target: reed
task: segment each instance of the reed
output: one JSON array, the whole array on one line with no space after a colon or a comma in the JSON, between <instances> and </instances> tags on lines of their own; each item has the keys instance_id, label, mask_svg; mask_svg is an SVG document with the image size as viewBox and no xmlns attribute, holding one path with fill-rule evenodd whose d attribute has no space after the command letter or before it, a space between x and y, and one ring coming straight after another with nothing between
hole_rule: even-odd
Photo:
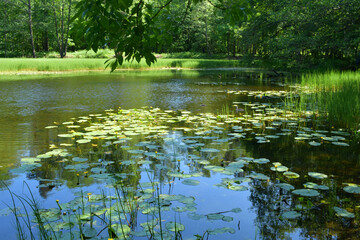
<instances>
[{"instance_id":1,"label":"reed","mask_svg":"<svg viewBox=\"0 0 360 240\"><path fill-rule=\"evenodd\" d=\"M347 128L356 131L359 129L360 119L360 72L339 72L331 71L333 72L323 73L307 74L302 77L301 82L302 87L304 90L301 95L301 99L299 104L308 106L311 110L318 111L322 117L326 118L332 126Z\"/></svg>"}]
</instances>

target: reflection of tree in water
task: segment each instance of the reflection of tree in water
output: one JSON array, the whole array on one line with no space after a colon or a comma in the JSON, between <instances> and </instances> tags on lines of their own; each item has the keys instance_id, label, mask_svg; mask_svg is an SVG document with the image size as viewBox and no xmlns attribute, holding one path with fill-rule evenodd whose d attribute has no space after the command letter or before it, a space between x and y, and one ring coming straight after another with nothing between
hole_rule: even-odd
<instances>
[{"instance_id":1,"label":"reflection of tree in water","mask_svg":"<svg viewBox=\"0 0 360 240\"><path fill-rule=\"evenodd\" d=\"M311 171L321 172L335 175L339 177L339 181L348 182L350 178L357 178L360 173L360 163L359 159L360 153L360 149L357 145L345 148L334 147L334 145L330 143L325 143L320 147L313 147L304 141L300 142L293 138L297 135L293 132L291 136L282 136L278 139L272 140L267 144L260 144L256 143L256 139L241 142L245 149L249 152L253 153L255 159L264 157L274 161L280 162L301 175Z\"/></svg>"},{"instance_id":2,"label":"reflection of tree in water","mask_svg":"<svg viewBox=\"0 0 360 240\"><path fill-rule=\"evenodd\" d=\"M292 204L291 199L286 195L281 195L281 189L275 187L267 182L259 180L255 180L249 184L251 186L250 190L251 194L249 198L253 205L253 210L256 212L257 216L255 220L255 224L259 230L258 232L262 239L291 239L289 234L295 230L292 225L286 220L281 220L279 217L284 210L290 208Z\"/></svg>"},{"instance_id":3,"label":"reflection of tree in water","mask_svg":"<svg viewBox=\"0 0 360 240\"><path fill-rule=\"evenodd\" d=\"M250 183L251 187L250 190L251 194L249 198L253 205L253 209L257 215L255 221L255 225L259 228L258 232L262 239L291 239L290 234L298 230L300 237L308 239L359 239L360 235L360 230L358 220L348 219L335 216L333 207L339 205L342 201L351 201L349 200L336 195L332 195L332 193L324 194L325 199L319 198L309 198L292 195L268 182L259 180L255 180ZM302 214L299 218L292 220L285 219L282 215L285 212L289 211L297 209Z\"/></svg>"}]
</instances>

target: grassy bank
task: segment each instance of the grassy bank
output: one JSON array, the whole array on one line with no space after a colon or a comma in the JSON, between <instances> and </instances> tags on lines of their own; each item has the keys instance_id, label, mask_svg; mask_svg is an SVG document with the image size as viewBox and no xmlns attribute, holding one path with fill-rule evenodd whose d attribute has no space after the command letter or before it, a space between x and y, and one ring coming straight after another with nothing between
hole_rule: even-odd
<instances>
[{"instance_id":1,"label":"grassy bank","mask_svg":"<svg viewBox=\"0 0 360 240\"><path fill-rule=\"evenodd\" d=\"M92 71L96 70L100 71L105 69L105 59L77 58L67 58L63 59L53 58L41 58L37 59L19 58L0 58L0 72L2 73L29 72L46 72L79 71ZM151 69L174 68L196 69L209 68L228 68L241 67L242 65L239 61L235 60L204 59L164 59L160 58L157 62L149 67L143 59L140 63L134 62L126 62L117 69L144 69L142 70ZM105 70L109 72L109 69Z\"/></svg>"}]
</instances>

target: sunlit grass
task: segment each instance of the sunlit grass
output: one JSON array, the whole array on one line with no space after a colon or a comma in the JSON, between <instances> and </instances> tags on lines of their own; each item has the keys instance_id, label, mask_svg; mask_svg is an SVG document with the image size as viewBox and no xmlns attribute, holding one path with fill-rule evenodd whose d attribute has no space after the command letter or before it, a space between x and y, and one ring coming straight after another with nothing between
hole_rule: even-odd
<instances>
[{"instance_id":1,"label":"sunlit grass","mask_svg":"<svg viewBox=\"0 0 360 240\"><path fill-rule=\"evenodd\" d=\"M302 77L302 86L314 93L310 94L303 93L301 100L302 105L305 103L311 106L311 108L317 108L318 111L322 113L326 113L326 117L331 124L355 130L359 128L360 120L360 73L356 72L329 72L322 74L307 74Z\"/></svg>"},{"instance_id":2,"label":"sunlit grass","mask_svg":"<svg viewBox=\"0 0 360 240\"><path fill-rule=\"evenodd\" d=\"M93 58L95 59L87 58L67 58L63 59L53 58L40 58L36 59L18 58L0 58L0 72L38 71L40 72L67 71L87 71L98 70L100 71L105 69L105 59ZM130 62L125 61L123 65L119 66L118 69L145 69L178 68L200 69L207 68L225 68L241 67L241 62L234 60L201 59L158 59L157 62L149 67L143 59L139 64L136 61ZM110 69L106 69L106 71L110 71Z\"/></svg>"}]
</instances>

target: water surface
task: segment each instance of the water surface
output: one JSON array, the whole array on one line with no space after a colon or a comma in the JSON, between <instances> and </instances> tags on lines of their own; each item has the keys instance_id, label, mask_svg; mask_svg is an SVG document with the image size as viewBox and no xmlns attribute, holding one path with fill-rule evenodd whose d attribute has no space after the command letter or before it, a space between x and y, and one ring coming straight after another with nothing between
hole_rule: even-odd
<instances>
[{"instance_id":1,"label":"water surface","mask_svg":"<svg viewBox=\"0 0 360 240\"><path fill-rule=\"evenodd\" d=\"M201 72L197 76L175 72L166 76L147 76L143 74L131 74L121 73L40 79L0 82L0 152L1 178L15 192L24 194L23 180L28 183L39 202L45 207L56 207L55 199L65 202L73 199L73 194L79 190L95 192L103 188L102 183L88 179L78 187L76 175L63 174L60 168L43 167L38 171L17 175L8 172L19 165L22 157L33 157L48 151L49 145L54 143L57 133L44 128L50 125L56 125L83 116L100 113L107 109L131 109L146 106L174 111L189 110L194 114L207 112L225 114L236 109L232 106L234 102L282 102L278 99L257 99L252 96L232 95L223 91L242 90L280 91L289 89L282 85L282 79L262 79L259 72L234 72L221 71L209 73ZM291 222L279 218L276 212L276 205L271 199L277 197L277 193L271 185L267 185L260 181L251 183L250 190L238 192L214 187L225 175L211 172L208 176L200 177L200 185L188 187L177 181L173 187L166 185L162 186L161 191L192 196L196 199L198 213L206 214L224 211L240 206L242 213L232 215L235 219L229 223L222 221L200 221L189 220L186 215L182 216L186 230L183 236L187 239L196 234L203 234L208 228L223 227L231 227L236 230L235 234L226 233L220 236L224 239L254 239L255 237L265 239L286 239L319 238L336 236L356 239L359 233L356 221L344 219L330 220L308 216L307 221ZM258 144L253 141L237 141L223 147L236 149L221 156L232 161L238 157L267 158L274 162L278 161L300 174L305 175L309 172L313 171L326 173L340 185L344 182L360 183L359 149L356 143L347 148L322 146L316 149L301 141L296 141L291 137L284 137L269 144ZM0 228L8 239L13 239L15 235L15 227L9 216L2 216ZM65 184L54 188L37 187L42 183L40 179L64 179ZM348 199L358 205L358 198L341 192L338 199ZM11 204L11 198L4 188L0 198L4 203ZM141 179L147 179L146 174L142 172ZM219 239L215 234L208 239ZM186 163L182 162L182 168L187 169ZM183 133L179 132L180 140ZM315 232L321 228L321 233ZM334 224L333 228L327 225ZM168 214L168 218L174 217Z\"/></svg>"}]
</instances>

